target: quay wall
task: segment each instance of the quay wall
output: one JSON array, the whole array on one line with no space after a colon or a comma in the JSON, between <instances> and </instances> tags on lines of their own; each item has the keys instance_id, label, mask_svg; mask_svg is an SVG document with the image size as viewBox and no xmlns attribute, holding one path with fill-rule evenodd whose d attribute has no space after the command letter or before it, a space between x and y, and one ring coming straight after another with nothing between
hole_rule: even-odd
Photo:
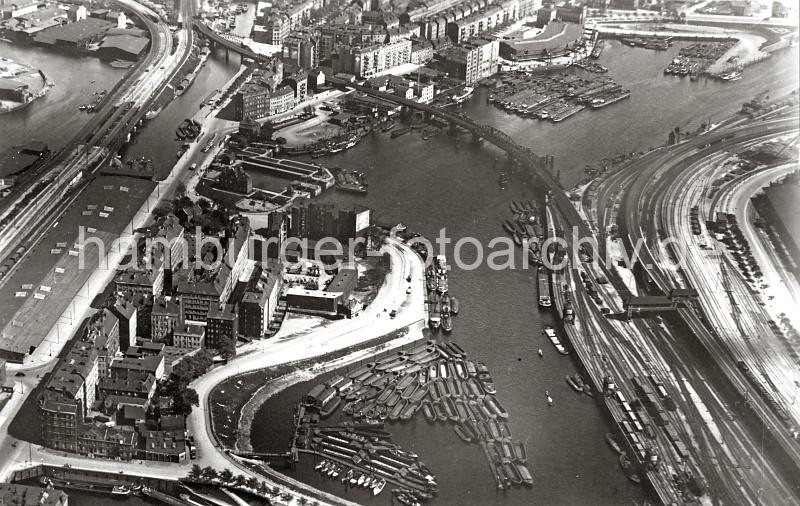
<instances>
[{"instance_id":1,"label":"quay wall","mask_svg":"<svg viewBox=\"0 0 800 506\"><path fill-rule=\"evenodd\" d=\"M301 383L365 360L376 361L387 356L398 348L410 345L424 338L423 333L412 330L402 337L387 339L387 335L376 340L381 344L355 351L331 361L326 361L325 357L317 357L313 359L314 365L304 369L298 370L270 381L258 390L242 409L238 425L238 436L236 444L236 451L252 451L250 433L255 414L268 399L278 393L296 384Z\"/></svg>"},{"instance_id":2,"label":"quay wall","mask_svg":"<svg viewBox=\"0 0 800 506\"><path fill-rule=\"evenodd\" d=\"M556 272L551 274L551 283L554 307L559 325L567 337L566 341L576 359L575 364L585 381L589 382L595 395L594 399L601 412L609 421L615 432L620 432L618 420L622 417L617 417L611 409L617 406L603 395L602 370L594 370L589 350L583 345L584 341L581 333L589 330L581 328L577 309L575 312L576 324L565 324L562 319L565 300L562 290L563 284L571 285L567 267L563 272ZM662 505L670 504L672 499L667 491L656 483L657 473L650 473L638 466L638 459L632 459L636 464L645 490ZM635 453L629 446L628 438L622 438L621 445L629 456ZM560 215L555 209L549 207L546 216L548 221ZM579 303L573 294L573 308ZM552 223L548 223L547 227L548 231Z\"/></svg>"},{"instance_id":3,"label":"quay wall","mask_svg":"<svg viewBox=\"0 0 800 506\"><path fill-rule=\"evenodd\" d=\"M45 464L38 464L24 469L15 470L11 477L10 482L16 482L45 476L60 480L69 481L76 484L95 485L99 487L97 491L102 492L104 487L109 488L119 483L141 482L145 486L169 494L179 492L180 484L177 480L151 476L146 473L147 467L142 465L142 474L127 472L123 475L116 473L74 467L67 468Z\"/></svg>"},{"instance_id":4,"label":"quay wall","mask_svg":"<svg viewBox=\"0 0 800 506\"><path fill-rule=\"evenodd\" d=\"M669 31L639 30L626 30L598 27L599 38L604 39L617 39L633 37L665 38L669 37L674 40L691 41L723 41L738 40L737 37L727 34L705 33L690 33Z\"/></svg>"}]
</instances>

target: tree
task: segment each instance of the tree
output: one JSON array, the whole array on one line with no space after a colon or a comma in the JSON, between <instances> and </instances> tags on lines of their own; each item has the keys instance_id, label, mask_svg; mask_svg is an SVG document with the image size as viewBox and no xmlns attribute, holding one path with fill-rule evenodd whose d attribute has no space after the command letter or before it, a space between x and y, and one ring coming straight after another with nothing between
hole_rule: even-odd
<instances>
[{"instance_id":1,"label":"tree","mask_svg":"<svg viewBox=\"0 0 800 506\"><path fill-rule=\"evenodd\" d=\"M202 474L203 478L209 481L212 481L218 478L218 474L216 470L213 468L209 466L208 466L203 469Z\"/></svg>"},{"instance_id":2,"label":"tree","mask_svg":"<svg viewBox=\"0 0 800 506\"><path fill-rule=\"evenodd\" d=\"M244 475L240 474L235 477L235 485L241 487L245 485L247 481L247 479Z\"/></svg>"},{"instance_id":3,"label":"tree","mask_svg":"<svg viewBox=\"0 0 800 506\"><path fill-rule=\"evenodd\" d=\"M219 340L219 346L218 351L224 356L230 357L236 355L236 338L228 334L223 334Z\"/></svg>"},{"instance_id":4,"label":"tree","mask_svg":"<svg viewBox=\"0 0 800 506\"><path fill-rule=\"evenodd\" d=\"M233 479L234 476L232 472L229 468L225 468L220 474L219 476L220 480L224 483L230 483Z\"/></svg>"},{"instance_id":5,"label":"tree","mask_svg":"<svg viewBox=\"0 0 800 506\"><path fill-rule=\"evenodd\" d=\"M278 486L273 486L271 490L271 496L275 497L279 495L280 494L280 490Z\"/></svg>"},{"instance_id":6,"label":"tree","mask_svg":"<svg viewBox=\"0 0 800 506\"><path fill-rule=\"evenodd\" d=\"M190 470L187 476L191 479L200 479L202 475L203 471L203 470L199 465L195 464L194 464Z\"/></svg>"},{"instance_id":7,"label":"tree","mask_svg":"<svg viewBox=\"0 0 800 506\"><path fill-rule=\"evenodd\" d=\"M251 476L247 481L246 483L247 487L254 490L258 490L259 488L259 481L255 476Z\"/></svg>"},{"instance_id":8,"label":"tree","mask_svg":"<svg viewBox=\"0 0 800 506\"><path fill-rule=\"evenodd\" d=\"M298 498L298 504L301 506L305 506L308 504L308 500L303 496L302 496Z\"/></svg>"},{"instance_id":9,"label":"tree","mask_svg":"<svg viewBox=\"0 0 800 506\"><path fill-rule=\"evenodd\" d=\"M187 193L187 188L185 184L181 181L180 181L176 184L175 191L175 195L178 197L185 197Z\"/></svg>"},{"instance_id":10,"label":"tree","mask_svg":"<svg viewBox=\"0 0 800 506\"><path fill-rule=\"evenodd\" d=\"M288 502L292 499L293 495L290 492L286 491L281 496L281 497L284 501Z\"/></svg>"},{"instance_id":11,"label":"tree","mask_svg":"<svg viewBox=\"0 0 800 506\"><path fill-rule=\"evenodd\" d=\"M157 218L163 217L169 215L172 211L172 207L169 203L163 202L156 206L152 211L153 215Z\"/></svg>"},{"instance_id":12,"label":"tree","mask_svg":"<svg viewBox=\"0 0 800 506\"><path fill-rule=\"evenodd\" d=\"M192 410L192 406L199 406L199 397L195 389L188 388L184 388L181 393L174 398L175 403L174 408L175 412L184 416L188 416Z\"/></svg>"}]
</instances>

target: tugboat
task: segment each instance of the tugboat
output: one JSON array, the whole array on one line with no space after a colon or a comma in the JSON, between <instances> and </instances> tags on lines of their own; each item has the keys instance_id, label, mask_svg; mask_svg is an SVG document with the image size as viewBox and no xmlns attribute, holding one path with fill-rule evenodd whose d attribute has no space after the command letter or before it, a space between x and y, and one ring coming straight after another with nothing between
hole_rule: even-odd
<instances>
[{"instance_id":1,"label":"tugboat","mask_svg":"<svg viewBox=\"0 0 800 506\"><path fill-rule=\"evenodd\" d=\"M634 483L637 484L641 483L641 479L637 473L634 470L633 466L627 457L624 453L619 456L620 465L624 473L629 480Z\"/></svg>"},{"instance_id":2,"label":"tugboat","mask_svg":"<svg viewBox=\"0 0 800 506\"><path fill-rule=\"evenodd\" d=\"M614 438L614 435L611 433L607 433L605 437L607 442L614 452L620 455L624 455L624 452Z\"/></svg>"},{"instance_id":3,"label":"tugboat","mask_svg":"<svg viewBox=\"0 0 800 506\"><path fill-rule=\"evenodd\" d=\"M112 488L112 495L121 496L126 496L130 495L131 492L129 487L125 485L117 485Z\"/></svg>"},{"instance_id":4,"label":"tugboat","mask_svg":"<svg viewBox=\"0 0 800 506\"><path fill-rule=\"evenodd\" d=\"M579 393L583 393L583 387L576 383L576 382L572 376L567 375L566 377L566 381L573 389L574 390Z\"/></svg>"},{"instance_id":5,"label":"tugboat","mask_svg":"<svg viewBox=\"0 0 800 506\"><path fill-rule=\"evenodd\" d=\"M458 315L459 311L459 302L457 298L451 295L451 305L450 310L453 315Z\"/></svg>"},{"instance_id":6,"label":"tugboat","mask_svg":"<svg viewBox=\"0 0 800 506\"><path fill-rule=\"evenodd\" d=\"M449 313L443 313L441 321L441 327L444 332L447 333L451 332L453 329L453 324L452 319Z\"/></svg>"}]
</instances>

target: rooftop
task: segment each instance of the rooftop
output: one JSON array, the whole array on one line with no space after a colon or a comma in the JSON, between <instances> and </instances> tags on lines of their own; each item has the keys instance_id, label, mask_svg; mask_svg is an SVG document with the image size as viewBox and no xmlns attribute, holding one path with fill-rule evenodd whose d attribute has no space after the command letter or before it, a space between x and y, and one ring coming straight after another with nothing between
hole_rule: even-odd
<instances>
[{"instance_id":1,"label":"rooftop","mask_svg":"<svg viewBox=\"0 0 800 506\"><path fill-rule=\"evenodd\" d=\"M62 491L12 483L0 483L0 504L6 505L25 506L59 506L68 504L68 497L66 493Z\"/></svg>"},{"instance_id":2,"label":"rooftop","mask_svg":"<svg viewBox=\"0 0 800 506\"><path fill-rule=\"evenodd\" d=\"M110 35L105 37L100 47L101 50L110 48L119 49L134 55L140 55L145 49L149 43L149 39L128 34L124 34L122 35Z\"/></svg>"},{"instance_id":3,"label":"rooftop","mask_svg":"<svg viewBox=\"0 0 800 506\"><path fill-rule=\"evenodd\" d=\"M80 41L96 37L106 32L105 31L114 26L114 23L104 20L90 17L83 20L49 28L39 33L35 37L35 41L40 44L53 45L60 41L61 42L72 43L76 44Z\"/></svg>"}]
</instances>

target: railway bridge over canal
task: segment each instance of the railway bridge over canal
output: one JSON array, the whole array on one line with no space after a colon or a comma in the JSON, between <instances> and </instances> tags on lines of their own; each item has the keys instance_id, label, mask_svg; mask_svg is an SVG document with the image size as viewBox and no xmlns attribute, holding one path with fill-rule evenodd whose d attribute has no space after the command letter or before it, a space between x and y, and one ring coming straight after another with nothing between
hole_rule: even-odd
<instances>
[{"instance_id":1,"label":"railway bridge over canal","mask_svg":"<svg viewBox=\"0 0 800 506\"><path fill-rule=\"evenodd\" d=\"M552 194L552 199L568 226L577 227L578 237L593 237L587 223L583 220L554 174L548 170L548 157L538 155L528 148L519 145L508 135L492 126L479 124L465 115L419 102L333 77L325 77L329 82L341 86L346 86L371 96L402 105L446 121L452 126L459 126L469 131L478 139L483 139L503 150L510 156L520 162L529 166ZM266 58L254 52L245 46L218 33L204 23L194 21L193 27L209 40L225 47L227 51L233 51L254 60L262 60Z\"/></svg>"},{"instance_id":2,"label":"railway bridge over canal","mask_svg":"<svg viewBox=\"0 0 800 506\"><path fill-rule=\"evenodd\" d=\"M212 43L225 47L226 51L226 59L229 51L233 51L245 57L255 60L268 60L267 56L256 53L244 45L240 38L233 36L226 36L215 31L210 27L204 23L199 21L193 21L193 28L196 30Z\"/></svg>"},{"instance_id":3,"label":"railway bridge over canal","mask_svg":"<svg viewBox=\"0 0 800 506\"><path fill-rule=\"evenodd\" d=\"M586 238L593 237L588 225L579 214L556 177L549 169L548 157L538 155L529 148L519 145L508 135L494 127L477 123L468 116L446 109L432 106L333 77L326 76L327 80L334 84L351 88L371 96L402 105L448 122L452 126L459 126L471 132L476 139L482 139L496 146L506 152L510 157L530 167L535 174L552 194L552 200L568 226L577 227L578 237Z\"/></svg>"}]
</instances>

